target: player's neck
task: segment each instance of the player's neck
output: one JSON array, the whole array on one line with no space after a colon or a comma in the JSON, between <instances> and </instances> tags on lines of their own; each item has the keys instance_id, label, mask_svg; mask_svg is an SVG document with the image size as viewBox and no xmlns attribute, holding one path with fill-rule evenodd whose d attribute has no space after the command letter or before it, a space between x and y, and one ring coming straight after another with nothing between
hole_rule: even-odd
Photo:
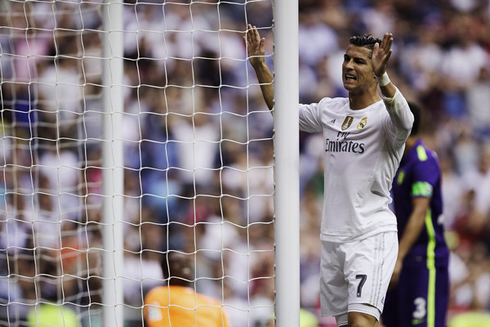
<instances>
[{"instance_id":1,"label":"player's neck","mask_svg":"<svg viewBox=\"0 0 490 327\"><path fill-rule=\"evenodd\" d=\"M417 142L419 138L418 136L409 136L406 141L405 145L404 154L406 154L414 147Z\"/></svg>"},{"instance_id":2,"label":"player's neck","mask_svg":"<svg viewBox=\"0 0 490 327\"><path fill-rule=\"evenodd\" d=\"M406 141L406 144L407 148L411 148L418 142L419 138L418 136L409 136Z\"/></svg>"},{"instance_id":3,"label":"player's neck","mask_svg":"<svg viewBox=\"0 0 490 327\"><path fill-rule=\"evenodd\" d=\"M381 98L377 92L370 92L356 93L350 92L349 95L349 103L350 109L354 110L358 110L363 109L381 100Z\"/></svg>"}]
</instances>

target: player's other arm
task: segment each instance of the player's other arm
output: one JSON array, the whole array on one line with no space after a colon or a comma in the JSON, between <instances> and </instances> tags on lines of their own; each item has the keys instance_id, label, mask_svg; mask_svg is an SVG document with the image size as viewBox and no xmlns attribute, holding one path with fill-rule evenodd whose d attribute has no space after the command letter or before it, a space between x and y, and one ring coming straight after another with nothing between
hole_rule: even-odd
<instances>
[{"instance_id":1,"label":"player's other arm","mask_svg":"<svg viewBox=\"0 0 490 327\"><path fill-rule=\"evenodd\" d=\"M273 108L274 104L273 76L265 61L265 47L264 49L265 38L262 39L256 27L248 24L248 29L244 37L244 41L246 45L248 57L252 66L254 69L266 104L270 110Z\"/></svg>"},{"instance_id":2,"label":"player's other arm","mask_svg":"<svg viewBox=\"0 0 490 327\"><path fill-rule=\"evenodd\" d=\"M425 220L430 203L430 197L414 197L412 200L413 209L399 243L399 251L397 260L391 281L391 285L396 285L403 266L403 261L406 256L416 241L423 229L424 228Z\"/></svg>"}]
</instances>

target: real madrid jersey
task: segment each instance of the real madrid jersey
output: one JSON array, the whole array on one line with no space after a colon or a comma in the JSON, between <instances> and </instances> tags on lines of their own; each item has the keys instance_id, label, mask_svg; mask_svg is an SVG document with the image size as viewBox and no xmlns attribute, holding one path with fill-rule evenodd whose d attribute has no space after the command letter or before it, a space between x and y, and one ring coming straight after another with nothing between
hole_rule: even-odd
<instances>
[{"instance_id":1,"label":"real madrid jersey","mask_svg":"<svg viewBox=\"0 0 490 327\"><path fill-rule=\"evenodd\" d=\"M413 116L406 101L398 90L393 98L385 98L363 109L357 110L349 109L349 98L323 98L318 104L300 105L299 116L300 130L312 133L323 132L324 140L324 198L321 228L321 240L340 242L359 239L380 232L397 230L396 219L389 207L391 201L390 192L392 182L402 156L406 139L410 132L413 121Z\"/></svg>"}]
</instances>

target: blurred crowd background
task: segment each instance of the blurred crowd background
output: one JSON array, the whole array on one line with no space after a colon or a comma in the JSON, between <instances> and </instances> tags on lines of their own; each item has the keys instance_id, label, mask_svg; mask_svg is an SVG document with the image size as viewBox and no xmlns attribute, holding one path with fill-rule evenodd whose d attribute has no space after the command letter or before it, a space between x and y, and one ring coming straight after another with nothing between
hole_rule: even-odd
<instances>
[{"instance_id":1,"label":"blurred crowd background","mask_svg":"<svg viewBox=\"0 0 490 327\"><path fill-rule=\"evenodd\" d=\"M124 100L124 117L121 128L124 147L124 306L126 326L143 326L142 299L151 287L165 283L158 263L169 249L195 254L197 290L216 297L223 303L235 327L268 325L274 312L273 120L263 101L258 84L247 61L243 37L248 23L256 25L266 41L267 62L273 70L273 6L271 1L217 0L185 1L152 1L126 0L123 9L124 75L120 95ZM0 65L1 133L0 152L0 326L32 326L32 314L41 315L48 307L62 307L73 314L73 326L100 326L102 304L103 227L102 210L106 197L102 194L103 120L110 116L104 108L103 66L109 61L104 58L103 2L99 1L7 1L0 2ZM299 0L300 102L311 103L326 97L347 96L342 84L341 67L344 52L351 35L370 34L379 37L388 31L394 34L394 49L389 68L390 78L408 99L424 107L423 140L438 154L443 172L444 220L452 253L450 271L451 281L450 318L465 312L486 312L490 310L490 37L490 0ZM332 320L319 318L318 304L320 248L319 229L323 191L322 135L300 134L301 218L301 305L322 326L331 326Z\"/></svg>"}]
</instances>

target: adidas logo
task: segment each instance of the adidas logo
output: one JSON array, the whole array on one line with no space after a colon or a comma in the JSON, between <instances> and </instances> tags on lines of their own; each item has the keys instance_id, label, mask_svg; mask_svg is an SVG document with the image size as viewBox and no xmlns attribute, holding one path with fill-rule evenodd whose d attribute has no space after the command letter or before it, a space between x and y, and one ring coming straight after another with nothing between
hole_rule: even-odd
<instances>
[{"instance_id":1,"label":"adidas logo","mask_svg":"<svg viewBox=\"0 0 490 327\"><path fill-rule=\"evenodd\" d=\"M328 126L329 125L335 124L336 120L337 119L332 119L332 120L327 122Z\"/></svg>"}]
</instances>

